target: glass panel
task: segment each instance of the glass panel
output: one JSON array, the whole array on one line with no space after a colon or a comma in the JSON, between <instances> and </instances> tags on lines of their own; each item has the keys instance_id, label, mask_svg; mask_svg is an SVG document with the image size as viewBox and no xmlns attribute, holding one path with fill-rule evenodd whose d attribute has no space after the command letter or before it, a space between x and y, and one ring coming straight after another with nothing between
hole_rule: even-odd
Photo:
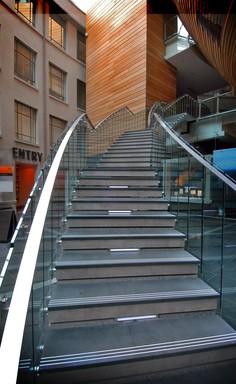
<instances>
[{"instance_id":1,"label":"glass panel","mask_svg":"<svg viewBox=\"0 0 236 384\"><path fill-rule=\"evenodd\" d=\"M236 299L235 278L234 274L235 270L235 263L234 250L236 246L235 242L236 218L236 192L229 185L234 180L229 178L225 173L218 172L229 181L228 186L222 179L206 167L171 137L167 133L162 143L167 147L166 156L162 162L163 184L164 195L170 204L170 209L176 216L176 228L186 235L186 249L192 254L199 258L200 262L199 275L211 286L220 293L220 297L218 311L233 327L236 327L236 311L233 304ZM207 164L211 165L211 156L203 156L193 149ZM156 125L155 130L159 134L162 127ZM183 141L183 145L189 145Z\"/></svg>"},{"instance_id":2,"label":"glass panel","mask_svg":"<svg viewBox=\"0 0 236 384\"><path fill-rule=\"evenodd\" d=\"M51 14L49 18L49 36L50 40L58 46L63 49L65 49L65 29L66 23L64 19L58 14Z\"/></svg>"},{"instance_id":3,"label":"glass panel","mask_svg":"<svg viewBox=\"0 0 236 384\"><path fill-rule=\"evenodd\" d=\"M35 5L36 1L24 0L16 0L15 3L15 8L16 10L28 23L33 24L34 24Z\"/></svg>"},{"instance_id":4,"label":"glass panel","mask_svg":"<svg viewBox=\"0 0 236 384\"><path fill-rule=\"evenodd\" d=\"M235 327L236 325L236 278L235 279L236 263L235 253L236 247L236 240L235 236L236 230L236 193L226 186L225 191L225 206L223 214L224 214L224 227L223 250L222 277L222 282L221 280L222 288L221 311L222 314L231 325Z\"/></svg>"},{"instance_id":5,"label":"glass panel","mask_svg":"<svg viewBox=\"0 0 236 384\"><path fill-rule=\"evenodd\" d=\"M85 110L86 108L86 84L83 82L79 80L77 80L77 107L82 109Z\"/></svg>"},{"instance_id":6,"label":"glass panel","mask_svg":"<svg viewBox=\"0 0 236 384\"><path fill-rule=\"evenodd\" d=\"M64 120L59 119L52 116L50 116L50 126L51 138L50 142L51 146L54 146L59 137L61 136L66 127L66 121Z\"/></svg>"},{"instance_id":7,"label":"glass panel","mask_svg":"<svg viewBox=\"0 0 236 384\"><path fill-rule=\"evenodd\" d=\"M77 34L77 59L85 63L86 59L86 42L85 31L82 33L78 31Z\"/></svg>"},{"instance_id":8,"label":"glass panel","mask_svg":"<svg viewBox=\"0 0 236 384\"><path fill-rule=\"evenodd\" d=\"M15 103L15 118L16 134L16 138L23 141L36 144L36 110L30 107L20 103L16 102Z\"/></svg>"},{"instance_id":9,"label":"glass panel","mask_svg":"<svg viewBox=\"0 0 236 384\"><path fill-rule=\"evenodd\" d=\"M22 79L33 85L35 84L35 53L31 50L16 40L15 43L15 74Z\"/></svg>"},{"instance_id":10,"label":"glass panel","mask_svg":"<svg viewBox=\"0 0 236 384\"><path fill-rule=\"evenodd\" d=\"M50 80L49 88L49 94L64 101L65 99L65 73L58 68L50 64L49 67L49 82Z\"/></svg>"}]
</instances>

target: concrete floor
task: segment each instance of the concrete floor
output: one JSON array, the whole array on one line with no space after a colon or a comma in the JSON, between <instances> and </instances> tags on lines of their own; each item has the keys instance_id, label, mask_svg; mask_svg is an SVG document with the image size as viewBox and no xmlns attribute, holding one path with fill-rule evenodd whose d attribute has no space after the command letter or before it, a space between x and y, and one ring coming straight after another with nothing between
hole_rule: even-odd
<instances>
[{"instance_id":1,"label":"concrete floor","mask_svg":"<svg viewBox=\"0 0 236 384\"><path fill-rule=\"evenodd\" d=\"M140 377L134 377L129 379L125 379L113 380L112 379L112 384L236 384L236 361L232 360L224 363L213 364L204 366L178 370L173 372L153 374L151 375ZM111 381L104 381L104 382L98 384L110 384Z\"/></svg>"}]
</instances>

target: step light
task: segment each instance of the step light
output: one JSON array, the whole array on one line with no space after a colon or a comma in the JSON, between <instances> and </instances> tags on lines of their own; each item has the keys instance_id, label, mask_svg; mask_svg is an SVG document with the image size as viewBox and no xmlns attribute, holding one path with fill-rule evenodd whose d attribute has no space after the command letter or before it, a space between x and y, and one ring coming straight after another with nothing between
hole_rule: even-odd
<instances>
[{"instance_id":1,"label":"step light","mask_svg":"<svg viewBox=\"0 0 236 384\"><path fill-rule=\"evenodd\" d=\"M126 248L122 249L110 249L111 252L133 252L133 251L135 252L141 250L138 248Z\"/></svg>"},{"instance_id":2,"label":"step light","mask_svg":"<svg viewBox=\"0 0 236 384\"><path fill-rule=\"evenodd\" d=\"M128 188L128 186L124 186L116 185L118 186L114 185L111 185L113 186L109 186L109 188L114 189L124 189Z\"/></svg>"},{"instance_id":3,"label":"step light","mask_svg":"<svg viewBox=\"0 0 236 384\"><path fill-rule=\"evenodd\" d=\"M127 215L131 214L131 210L121 210L123 211L119 210L109 210L109 215L114 215L112 214L117 215Z\"/></svg>"},{"instance_id":4,"label":"step light","mask_svg":"<svg viewBox=\"0 0 236 384\"><path fill-rule=\"evenodd\" d=\"M117 318L118 323L119 322L132 321L142 320L153 319L157 318L157 315L144 315L142 316L135 316L127 317Z\"/></svg>"}]
</instances>

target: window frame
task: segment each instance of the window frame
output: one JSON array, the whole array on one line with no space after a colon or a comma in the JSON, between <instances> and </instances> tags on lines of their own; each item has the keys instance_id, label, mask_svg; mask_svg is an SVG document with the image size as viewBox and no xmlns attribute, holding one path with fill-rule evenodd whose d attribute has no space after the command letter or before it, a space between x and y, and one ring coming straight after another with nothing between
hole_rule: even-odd
<instances>
[{"instance_id":1,"label":"window frame","mask_svg":"<svg viewBox=\"0 0 236 384\"><path fill-rule=\"evenodd\" d=\"M57 99L65 102L66 100L66 72L56 66L50 62L49 65L49 94ZM56 88L60 88L61 92L57 92ZM56 76L56 72L57 70L57 73L61 75L62 76Z\"/></svg>"},{"instance_id":2,"label":"window frame","mask_svg":"<svg viewBox=\"0 0 236 384\"><path fill-rule=\"evenodd\" d=\"M35 87L36 84L36 52L16 38L15 37L14 46L14 75ZM20 65L20 59L19 61L20 54L24 61L22 65ZM28 64L29 70L26 71L27 66L26 65L26 59L29 64L29 66ZM28 56L23 54L23 50L29 54L29 58ZM21 53L20 51L20 46L22 51ZM29 75L28 76L25 74L29 73Z\"/></svg>"},{"instance_id":3,"label":"window frame","mask_svg":"<svg viewBox=\"0 0 236 384\"><path fill-rule=\"evenodd\" d=\"M49 40L55 45L62 50L66 51L66 20L59 14L54 14L50 13L49 15L49 19L48 32ZM59 29L59 32L60 37L56 39L56 33L59 33L57 32L55 31L56 25Z\"/></svg>"},{"instance_id":4,"label":"window frame","mask_svg":"<svg viewBox=\"0 0 236 384\"><path fill-rule=\"evenodd\" d=\"M80 62L86 63L86 40L85 31L83 32L79 30L77 30L77 60L82 61Z\"/></svg>"},{"instance_id":5,"label":"window frame","mask_svg":"<svg viewBox=\"0 0 236 384\"><path fill-rule=\"evenodd\" d=\"M36 6L37 1L35 0L31 0L26 3L19 0L15 0L15 9L17 13L18 14L28 23L31 25L35 26L35 22ZM24 5L29 4L29 10L27 13L25 12L24 11L23 7L21 7L21 5L26 6ZM29 16L27 16L27 15L28 12Z\"/></svg>"},{"instance_id":6,"label":"window frame","mask_svg":"<svg viewBox=\"0 0 236 384\"><path fill-rule=\"evenodd\" d=\"M20 102L20 101L15 100L15 139L23 142L29 144L37 144L37 120L36 122L37 116L37 110L34 108L25 104ZM28 126L26 125L27 121L29 121L29 122ZM29 113L27 114L26 112L28 108Z\"/></svg>"},{"instance_id":7,"label":"window frame","mask_svg":"<svg viewBox=\"0 0 236 384\"><path fill-rule=\"evenodd\" d=\"M58 139L62 134L66 128L67 124L67 121L59 118L52 115L49 115L49 119L50 137L50 146L53 147ZM55 124L56 122L60 122L62 124ZM54 140L53 141L55 135L56 139L54 143ZM58 132L58 136L57 134Z\"/></svg>"},{"instance_id":8,"label":"window frame","mask_svg":"<svg viewBox=\"0 0 236 384\"><path fill-rule=\"evenodd\" d=\"M86 111L86 83L79 79L77 79L77 108L82 109L80 110ZM82 92L82 93L80 92L81 90Z\"/></svg>"}]
</instances>

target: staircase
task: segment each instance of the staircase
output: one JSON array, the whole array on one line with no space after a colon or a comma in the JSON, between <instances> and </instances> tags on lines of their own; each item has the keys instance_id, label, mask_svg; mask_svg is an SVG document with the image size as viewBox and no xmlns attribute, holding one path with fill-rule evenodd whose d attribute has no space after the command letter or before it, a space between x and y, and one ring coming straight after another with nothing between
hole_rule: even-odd
<instances>
[{"instance_id":1,"label":"staircase","mask_svg":"<svg viewBox=\"0 0 236 384\"><path fill-rule=\"evenodd\" d=\"M61 237L62 251L56 265L56 281L53 286L48 309L49 327L46 333L44 347L39 368L39 383L78 383L95 382L171 370L236 358L236 332L216 314L218 293L197 277L199 260L184 250L185 236L175 229L175 217L168 210L168 201L163 197L156 172L152 167L154 141L158 147L158 141L151 130L125 132L109 149L104 155L96 168L85 169L80 176L77 191L77 196L73 198L71 211L67 217L66 229ZM159 145L157 164L163 157L163 148Z\"/></svg>"}]
</instances>

